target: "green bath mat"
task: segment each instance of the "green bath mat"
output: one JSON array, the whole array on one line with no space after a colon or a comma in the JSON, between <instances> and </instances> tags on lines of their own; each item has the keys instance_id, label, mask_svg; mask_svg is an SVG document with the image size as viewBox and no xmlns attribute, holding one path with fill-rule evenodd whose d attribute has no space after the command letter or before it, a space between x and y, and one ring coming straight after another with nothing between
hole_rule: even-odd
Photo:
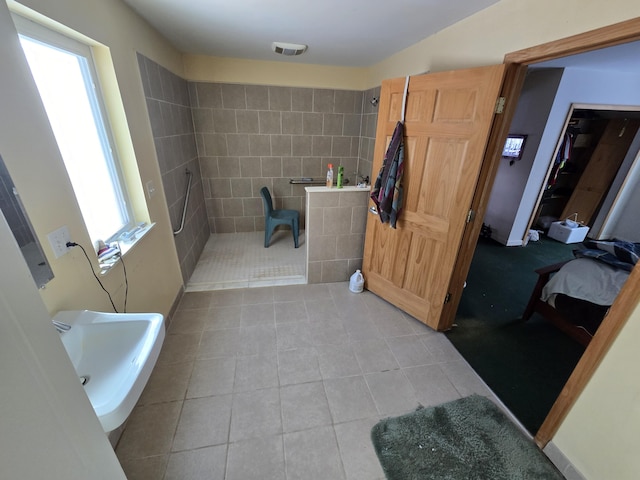
<instances>
[{"instance_id":1,"label":"green bath mat","mask_svg":"<svg viewBox=\"0 0 640 480\"><path fill-rule=\"evenodd\" d=\"M555 467L530 439L525 436L491 401L482 396L474 395L430 408L421 408L411 413L397 417L384 419L372 428L372 441L388 480L466 480L470 479L503 480L560 480L564 478Z\"/></svg>"}]
</instances>

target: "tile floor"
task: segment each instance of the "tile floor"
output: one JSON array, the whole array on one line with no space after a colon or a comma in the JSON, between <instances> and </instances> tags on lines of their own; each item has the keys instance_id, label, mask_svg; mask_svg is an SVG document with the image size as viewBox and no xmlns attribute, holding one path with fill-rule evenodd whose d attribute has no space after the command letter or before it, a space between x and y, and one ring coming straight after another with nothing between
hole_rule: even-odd
<instances>
[{"instance_id":1,"label":"tile floor","mask_svg":"<svg viewBox=\"0 0 640 480\"><path fill-rule=\"evenodd\" d=\"M369 292L354 294L348 291L348 283L297 285L185 293L170 325L158 363L116 447L117 454L129 479L320 480L373 480L385 478L370 441L370 429L380 418L410 412L420 404L429 406L478 392L495 400L491 392L441 333L436 333Z\"/></svg>"},{"instance_id":2,"label":"tile floor","mask_svg":"<svg viewBox=\"0 0 640 480\"><path fill-rule=\"evenodd\" d=\"M212 234L206 244L186 288L188 292L279 285L301 284L305 283L306 256L305 235L302 229L299 234L299 248L294 248L291 230L278 230L272 236L269 248L264 248L264 232Z\"/></svg>"}]
</instances>

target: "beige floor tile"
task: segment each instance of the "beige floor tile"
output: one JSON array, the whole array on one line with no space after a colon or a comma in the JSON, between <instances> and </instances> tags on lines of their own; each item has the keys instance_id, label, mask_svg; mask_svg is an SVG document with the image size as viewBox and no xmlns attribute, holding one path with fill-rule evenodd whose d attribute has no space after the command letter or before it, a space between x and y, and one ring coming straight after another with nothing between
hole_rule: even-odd
<instances>
[{"instance_id":1,"label":"beige floor tile","mask_svg":"<svg viewBox=\"0 0 640 480\"><path fill-rule=\"evenodd\" d=\"M339 423L364 418L372 417L377 415L377 411L374 403L366 383L362 376L356 376L324 380L325 390L332 415L335 423Z\"/></svg>"},{"instance_id":2,"label":"beige floor tile","mask_svg":"<svg viewBox=\"0 0 640 480\"><path fill-rule=\"evenodd\" d=\"M317 355L315 348L299 348L278 352L278 372L280 385L287 385L322 380Z\"/></svg>"},{"instance_id":3,"label":"beige floor tile","mask_svg":"<svg viewBox=\"0 0 640 480\"><path fill-rule=\"evenodd\" d=\"M179 451L214 445L224 444L228 442L232 399L231 395L207 397L186 400L183 405L182 412L177 427L171 451Z\"/></svg>"},{"instance_id":4,"label":"beige floor tile","mask_svg":"<svg viewBox=\"0 0 640 480\"><path fill-rule=\"evenodd\" d=\"M118 444L116 452L119 458L126 460L165 454L169 453L175 430L182 406L182 402L170 402L136 407L129 418L126 427Z\"/></svg>"},{"instance_id":5,"label":"beige floor tile","mask_svg":"<svg viewBox=\"0 0 640 480\"><path fill-rule=\"evenodd\" d=\"M371 339L352 343L353 349L363 373L369 373L386 371L400 368L391 350L384 339Z\"/></svg>"},{"instance_id":6,"label":"beige floor tile","mask_svg":"<svg viewBox=\"0 0 640 480\"><path fill-rule=\"evenodd\" d=\"M400 369L391 371L372 373L365 376L366 381L377 408L380 415L387 416L408 413L416 409L419 404L411 384Z\"/></svg>"},{"instance_id":7,"label":"beige floor tile","mask_svg":"<svg viewBox=\"0 0 640 480\"><path fill-rule=\"evenodd\" d=\"M273 287L258 287L256 288L252 288L244 289L243 294L243 305L258 304L273 303L274 300Z\"/></svg>"},{"instance_id":8,"label":"beige floor tile","mask_svg":"<svg viewBox=\"0 0 640 480\"><path fill-rule=\"evenodd\" d=\"M285 456L287 480L339 480L345 477L334 431L331 426L325 426L303 431L284 434L284 441Z\"/></svg>"},{"instance_id":9,"label":"beige floor tile","mask_svg":"<svg viewBox=\"0 0 640 480\"><path fill-rule=\"evenodd\" d=\"M260 304L242 305L241 310L241 327L247 327L261 325L275 326L275 312L273 303L269 303L267 304Z\"/></svg>"},{"instance_id":10,"label":"beige floor tile","mask_svg":"<svg viewBox=\"0 0 640 480\"><path fill-rule=\"evenodd\" d=\"M150 457L122 460L121 461L121 465L128 480L140 480L163 479L169 455L159 455Z\"/></svg>"},{"instance_id":11,"label":"beige floor tile","mask_svg":"<svg viewBox=\"0 0 640 480\"><path fill-rule=\"evenodd\" d=\"M440 363L443 362L449 362L463 360L463 358L443 333L437 333L435 334L431 334L421 335L420 338L423 343L432 354L435 360Z\"/></svg>"},{"instance_id":12,"label":"beige floor tile","mask_svg":"<svg viewBox=\"0 0 640 480\"><path fill-rule=\"evenodd\" d=\"M405 367L432 364L437 362L434 356L417 335L409 335L405 336L387 338L386 341L393 354L401 367Z\"/></svg>"},{"instance_id":13,"label":"beige floor tile","mask_svg":"<svg viewBox=\"0 0 640 480\"><path fill-rule=\"evenodd\" d=\"M226 468L227 444L174 453L170 455L164 480L224 480ZM148 480L162 477L146 477Z\"/></svg>"},{"instance_id":14,"label":"beige floor tile","mask_svg":"<svg viewBox=\"0 0 640 480\"><path fill-rule=\"evenodd\" d=\"M380 420L376 417L339 424L334 426L341 456L346 474L347 480L385 480L385 476L374 449L371 439L371 429Z\"/></svg>"},{"instance_id":15,"label":"beige floor tile","mask_svg":"<svg viewBox=\"0 0 640 480\"><path fill-rule=\"evenodd\" d=\"M448 362L439 364L439 365L461 396L468 396L472 394L476 394L489 397L493 395L490 389L465 360L460 361Z\"/></svg>"},{"instance_id":16,"label":"beige floor tile","mask_svg":"<svg viewBox=\"0 0 640 480\"><path fill-rule=\"evenodd\" d=\"M228 452L226 480L285 480L285 468L283 442L282 435L271 435L264 437L251 439L230 444Z\"/></svg>"},{"instance_id":17,"label":"beige floor tile","mask_svg":"<svg viewBox=\"0 0 640 480\"><path fill-rule=\"evenodd\" d=\"M212 292L208 291L204 291L202 292L188 292L184 294L179 304L179 310L196 309L209 308L212 297Z\"/></svg>"},{"instance_id":18,"label":"beige floor tile","mask_svg":"<svg viewBox=\"0 0 640 480\"><path fill-rule=\"evenodd\" d=\"M181 363L176 363L159 365L154 369L144 390L137 404L142 405L180 400L184 400L193 367L193 362L185 362Z\"/></svg>"},{"instance_id":19,"label":"beige floor tile","mask_svg":"<svg viewBox=\"0 0 640 480\"><path fill-rule=\"evenodd\" d=\"M414 329L411 321L398 313L392 315L382 312L373 312L371 315L371 319L378 329L381 335L386 338L393 337L410 335L414 335Z\"/></svg>"},{"instance_id":20,"label":"beige floor tile","mask_svg":"<svg viewBox=\"0 0 640 480\"><path fill-rule=\"evenodd\" d=\"M240 327L241 317L241 305L234 305L236 306L218 307L213 307L208 310L207 319L204 326L204 330L213 330L231 328L236 328Z\"/></svg>"},{"instance_id":21,"label":"beige floor tile","mask_svg":"<svg viewBox=\"0 0 640 480\"><path fill-rule=\"evenodd\" d=\"M274 303L275 317L276 324L281 324L295 322L303 322L308 321L309 318L307 312L305 301L287 301L289 302Z\"/></svg>"},{"instance_id":22,"label":"beige floor tile","mask_svg":"<svg viewBox=\"0 0 640 480\"><path fill-rule=\"evenodd\" d=\"M231 421L230 442L235 442L246 439L263 437L282 433L281 411L279 389L277 388L268 389L239 393L233 395L232 417Z\"/></svg>"},{"instance_id":23,"label":"beige floor tile","mask_svg":"<svg viewBox=\"0 0 640 480\"><path fill-rule=\"evenodd\" d=\"M414 367L402 369L404 373L414 388L418 401L425 407L433 406L459 398L460 395L438 364Z\"/></svg>"},{"instance_id":24,"label":"beige floor tile","mask_svg":"<svg viewBox=\"0 0 640 480\"><path fill-rule=\"evenodd\" d=\"M170 334L166 335L157 363L157 365L176 363L181 363L191 361L195 359L199 348L200 340L202 335L198 333L190 334Z\"/></svg>"},{"instance_id":25,"label":"beige floor tile","mask_svg":"<svg viewBox=\"0 0 640 480\"><path fill-rule=\"evenodd\" d=\"M198 359L206 358L236 356L239 347L240 333L240 328L228 328L230 329L212 330L207 330L203 332L199 348L197 352Z\"/></svg>"},{"instance_id":26,"label":"beige floor tile","mask_svg":"<svg viewBox=\"0 0 640 480\"><path fill-rule=\"evenodd\" d=\"M279 286L274 289L274 302L287 302L298 301L304 298L304 292L308 285L297 284L295 285L287 285Z\"/></svg>"},{"instance_id":27,"label":"beige floor tile","mask_svg":"<svg viewBox=\"0 0 640 480\"><path fill-rule=\"evenodd\" d=\"M277 324L276 330L277 338L277 347L278 351L287 350L298 348L304 348L313 346L310 321L301 321L300 322Z\"/></svg>"},{"instance_id":28,"label":"beige floor tile","mask_svg":"<svg viewBox=\"0 0 640 480\"><path fill-rule=\"evenodd\" d=\"M274 387L279 387L277 358L275 354L269 355L255 355L238 357L236 361L234 392L241 392Z\"/></svg>"},{"instance_id":29,"label":"beige floor tile","mask_svg":"<svg viewBox=\"0 0 640 480\"><path fill-rule=\"evenodd\" d=\"M361 369L351 344L342 344L340 345L321 345L316 347L321 374L325 379L358 375L362 374Z\"/></svg>"},{"instance_id":30,"label":"beige floor tile","mask_svg":"<svg viewBox=\"0 0 640 480\"><path fill-rule=\"evenodd\" d=\"M473 393L492 394L443 334L432 330L369 292L354 294L348 291L348 281L337 284L298 285L206 292L188 291L178 307L154 372L126 426L116 451L129 478L156 479L171 479L279 480L312 479L385 480L370 439L370 430L381 416L404 414L420 405L431 406ZM268 250L257 242L258 253Z\"/></svg>"},{"instance_id":31,"label":"beige floor tile","mask_svg":"<svg viewBox=\"0 0 640 480\"><path fill-rule=\"evenodd\" d=\"M237 351L237 355L275 355L277 350L276 333L275 325L259 325L247 327L240 327Z\"/></svg>"},{"instance_id":32,"label":"beige floor tile","mask_svg":"<svg viewBox=\"0 0 640 480\"><path fill-rule=\"evenodd\" d=\"M201 333L204 329L207 320L209 309L205 307L204 309L188 310L179 309L174 315L167 333L172 334L181 333L179 334Z\"/></svg>"},{"instance_id":33,"label":"beige floor tile","mask_svg":"<svg viewBox=\"0 0 640 480\"><path fill-rule=\"evenodd\" d=\"M283 432L289 432L307 429L320 426L331 425L332 419L324 389L322 382L307 383L282 387L280 391L283 427Z\"/></svg>"},{"instance_id":34,"label":"beige floor tile","mask_svg":"<svg viewBox=\"0 0 640 480\"><path fill-rule=\"evenodd\" d=\"M200 360L195 362L190 381L188 386L186 398L192 398L216 395L220 395L232 393L233 389L236 369L236 357L219 357Z\"/></svg>"}]
</instances>

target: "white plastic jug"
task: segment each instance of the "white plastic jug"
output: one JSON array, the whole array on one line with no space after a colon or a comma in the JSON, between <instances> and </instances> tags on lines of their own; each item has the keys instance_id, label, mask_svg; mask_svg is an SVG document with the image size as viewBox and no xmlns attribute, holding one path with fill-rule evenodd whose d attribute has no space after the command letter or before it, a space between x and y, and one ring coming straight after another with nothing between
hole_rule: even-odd
<instances>
[{"instance_id":1,"label":"white plastic jug","mask_svg":"<svg viewBox=\"0 0 640 480\"><path fill-rule=\"evenodd\" d=\"M361 272L358 268L356 271L350 278L349 290L354 293L359 293L363 291L364 279Z\"/></svg>"}]
</instances>

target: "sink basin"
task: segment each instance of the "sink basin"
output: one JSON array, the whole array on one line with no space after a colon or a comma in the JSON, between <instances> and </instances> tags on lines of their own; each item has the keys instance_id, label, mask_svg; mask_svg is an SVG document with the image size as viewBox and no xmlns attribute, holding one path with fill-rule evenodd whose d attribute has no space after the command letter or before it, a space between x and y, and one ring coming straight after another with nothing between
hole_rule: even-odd
<instances>
[{"instance_id":1,"label":"sink basin","mask_svg":"<svg viewBox=\"0 0 640 480\"><path fill-rule=\"evenodd\" d=\"M132 411L144 388L158 357L165 336L163 315L155 313L117 314L84 310L80 311L63 311L55 315L54 320L70 324L72 329L60 333L61 340L105 432L109 432L121 426Z\"/></svg>"}]
</instances>

